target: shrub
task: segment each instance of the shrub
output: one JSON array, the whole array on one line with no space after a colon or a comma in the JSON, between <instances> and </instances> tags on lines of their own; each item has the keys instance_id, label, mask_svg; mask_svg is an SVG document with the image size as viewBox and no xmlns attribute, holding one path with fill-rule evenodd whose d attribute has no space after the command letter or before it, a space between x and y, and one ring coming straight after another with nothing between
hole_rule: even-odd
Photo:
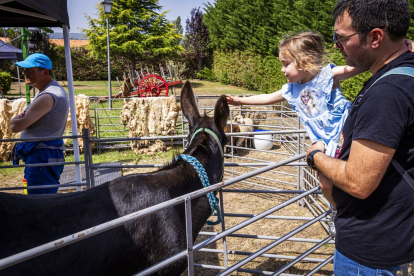
<instances>
[{"instance_id":1,"label":"shrub","mask_svg":"<svg viewBox=\"0 0 414 276\"><path fill-rule=\"evenodd\" d=\"M2 92L3 94L7 94L10 91L11 87L12 79L10 73L6 72L0 72L0 87L2 88Z\"/></svg>"},{"instance_id":2,"label":"shrub","mask_svg":"<svg viewBox=\"0 0 414 276\"><path fill-rule=\"evenodd\" d=\"M104 80L108 78L107 59L96 59L90 56L89 51L84 48L71 48L72 66L73 76L74 80L86 81L91 80ZM53 45L50 49L50 55L53 65L53 69L57 79L60 80L67 80L66 71L66 64L64 47ZM114 79L118 76L121 80L124 72L128 72L128 62L116 56L111 56L111 78Z\"/></svg>"},{"instance_id":3,"label":"shrub","mask_svg":"<svg viewBox=\"0 0 414 276\"><path fill-rule=\"evenodd\" d=\"M269 93L276 91L287 81L284 75L280 72L281 66L279 59L273 56L269 56L263 57L250 51L218 52L217 50L214 54L214 67L213 71L217 79L224 84L230 84L264 92Z\"/></svg>"},{"instance_id":4,"label":"shrub","mask_svg":"<svg viewBox=\"0 0 414 276\"><path fill-rule=\"evenodd\" d=\"M207 68L205 68L196 74L198 79L204 79L213 82L217 81L217 80L212 70L206 67Z\"/></svg>"}]
</instances>

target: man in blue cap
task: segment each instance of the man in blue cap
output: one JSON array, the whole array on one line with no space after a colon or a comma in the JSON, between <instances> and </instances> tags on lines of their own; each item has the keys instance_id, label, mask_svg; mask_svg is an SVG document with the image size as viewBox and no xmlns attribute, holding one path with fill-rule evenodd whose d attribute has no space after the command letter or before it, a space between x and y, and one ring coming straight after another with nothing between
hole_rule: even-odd
<instances>
[{"instance_id":1,"label":"man in blue cap","mask_svg":"<svg viewBox=\"0 0 414 276\"><path fill-rule=\"evenodd\" d=\"M30 104L23 113L13 118L11 122L11 128L13 132L21 132L21 138L39 138L39 141L18 143L15 148L15 154L19 156L27 164L49 163L58 162L64 162L64 148L62 139L48 140L43 138L50 137L62 136L66 125L69 107L69 100L66 92L52 77L52 62L45 54L36 53L29 56L23 61L14 64L18 66L24 68L23 73L25 77L26 84L36 88L38 92ZM55 185L59 183L60 176L63 170L63 165L58 166L40 167L25 167L25 177L28 187L33 186ZM45 189L28 189L28 194L33 194L56 193L59 188L49 188Z\"/></svg>"}]
</instances>

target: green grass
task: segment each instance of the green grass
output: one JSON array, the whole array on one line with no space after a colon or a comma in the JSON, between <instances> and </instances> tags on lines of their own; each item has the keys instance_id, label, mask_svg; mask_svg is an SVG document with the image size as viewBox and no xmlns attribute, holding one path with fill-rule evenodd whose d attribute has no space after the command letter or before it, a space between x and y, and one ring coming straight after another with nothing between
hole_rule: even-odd
<instances>
[{"instance_id":1,"label":"green grass","mask_svg":"<svg viewBox=\"0 0 414 276\"><path fill-rule=\"evenodd\" d=\"M83 94L87 96L109 96L108 89L109 89L108 85L108 81L74 81L74 89L75 95ZM111 87L112 95L114 95L118 93L119 87L117 81L111 81ZM67 86L66 89L67 91Z\"/></svg>"},{"instance_id":2,"label":"green grass","mask_svg":"<svg viewBox=\"0 0 414 276\"><path fill-rule=\"evenodd\" d=\"M142 154L137 154L130 150L106 150L101 152L101 154L97 154L94 151L92 155L93 163L96 164L108 162L115 162L113 161L119 162L122 164L137 164L144 161L149 161L154 162L154 157ZM163 160L171 159L176 152L181 150L178 148L174 148L164 152L157 153L155 158ZM65 157L65 162L74 162L74 155L70 154ZM82 152L80 155L80 161L84 161L84 156Z\"/></svg>"}]
</instances>

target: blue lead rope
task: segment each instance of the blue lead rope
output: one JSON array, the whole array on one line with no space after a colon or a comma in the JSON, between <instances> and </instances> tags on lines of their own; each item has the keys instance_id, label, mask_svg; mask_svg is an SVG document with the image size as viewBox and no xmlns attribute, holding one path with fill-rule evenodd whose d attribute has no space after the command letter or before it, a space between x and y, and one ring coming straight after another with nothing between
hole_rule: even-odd
<instances>
[{"instance_id":1,"label":"blue lead rope","mask_svg":"<svg viewBox=\"0 0 414 276\"><path fill-rule=\"evenodd\" d=\"M198 174L199 177L202 183L203 187L209 187L210 183L206 172L202 164L195 158L189 155L181 154L180 156L176 156L175 160L181 158L185 161L191 164L194 168ZM217 212L218 219L213 222L208 220L205 222L209 225L216 225L222 222L222 215L219 206L219 200L218 198L214 196L213 192L211 192L206 194L208 198L210 204L211 210L211 215L213 215L215 209Z\"/></svg>"}]
</instances>

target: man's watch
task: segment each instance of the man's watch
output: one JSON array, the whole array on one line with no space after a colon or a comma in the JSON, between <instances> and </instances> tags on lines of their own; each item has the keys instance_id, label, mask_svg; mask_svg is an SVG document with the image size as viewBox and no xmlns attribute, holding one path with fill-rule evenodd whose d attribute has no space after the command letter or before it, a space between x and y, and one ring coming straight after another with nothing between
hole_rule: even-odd
<instances>
[{"instance_id":1,"label":"man's watch","mask_svg":"<svg viewBox=\"0 0 414 276\"><path fill-rule=\"evenodd\" d=\"M318 152L322 152L321 150L317 149L315 150L314 150L308 154L307 159L307 163L311 168L316 170L315 163L314 165L314 160L313 156Z\"/></svg>"}]
</instances>

